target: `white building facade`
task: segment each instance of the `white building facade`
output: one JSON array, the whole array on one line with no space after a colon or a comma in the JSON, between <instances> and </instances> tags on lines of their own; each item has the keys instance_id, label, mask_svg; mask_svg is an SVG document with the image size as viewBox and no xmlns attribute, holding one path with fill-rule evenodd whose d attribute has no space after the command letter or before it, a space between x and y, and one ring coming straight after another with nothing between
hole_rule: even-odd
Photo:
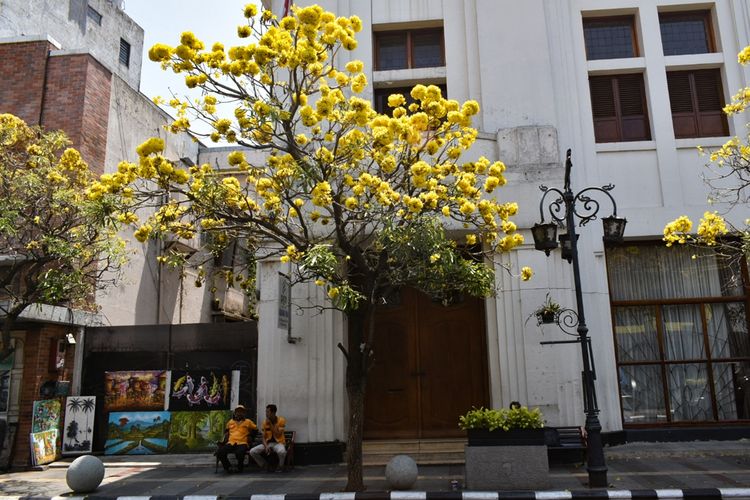
<instances>
[{"instance_id":1,"label":"white building facade","mask_svg":"<svg viewBox=\"0 0 750 500\"><path fill-rule=\"evenodd\" d=\"M482 109L475 123L480 135L471 155L506 162L508 183L498 195L520 203L518 222L528 243L504 258L516 270L528 264L536 273L527 283L498 269L498 293L479 305L481 344L457 355L469 343L461 310L453 327L449 310L426 332L419 333L435 313L429 305L415 306L410 335L417 348L401 357L397 343L387 348L390 369L374 370L367 389L381 399L368 399L365 438L398 437L421 438L455 435L458 416L470 408L441 403L470 385L482 405L506 408L513 400L542 410L548 425L584 425L580 351L577 345L541 346L540 341L568 338L555 326L540 326L528 319L548 294L564 307L575 309L572 268L555 250L549 257L535 250L529 229L539 220L540 184L562 187L566 149L573 149L572 186L576 189L613 183L618 215L628 218L624 245L605 246L598 220L578 230L584 307L593 347L600 418L604 432L682 425L715 426L750 423L750 400L744 397L750 365L747 272L744 268L727 269L713 255L693 249L666 249L661 239L665 223L684 213L697 221L705 211L725 208L707 203L709 189L702 179L708 160L696 147L716 148L735 135L746 136L747 116L724 117L720 109L738 89L750 85L750 72L737 64L737 53L750 43L750 4L743 0L694 1L690 0L342 0L314 2L342 16L359 15L364 25L355 50L342 56L363 60L371 84L367 91L378 107L390 94L419 83L441 85L451 100L477 99ZM344 358L335 346L346 338L343 316L330 311L317 315L301 310L291 315L291 332L280 319L280 272L287 272L286 265L270 262L260 264L258 403L276 402L303 443L345 439ZM318 288L299 285L292 288L292 304L320 303L324 298ZM728 217L739 224L750 215L747 206L737 206ZM451 386L450 377L468 370L472 373L460 387ZM394 316L383 312L382 328L397 328ZM280 16L284 1L266 2ZM387 401L397 391L405 391L408 399ZM612 209L604 199L600 216L610 215Z\"/></svg>"}]
</instances>

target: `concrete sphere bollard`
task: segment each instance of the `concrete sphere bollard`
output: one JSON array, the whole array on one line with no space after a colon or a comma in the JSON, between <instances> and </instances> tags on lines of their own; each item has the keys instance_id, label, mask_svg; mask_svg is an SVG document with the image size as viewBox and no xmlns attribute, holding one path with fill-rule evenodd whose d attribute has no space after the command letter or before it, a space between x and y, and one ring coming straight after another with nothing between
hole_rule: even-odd
<instances>
[{"instance_id":1,"label":"concrete sphere bollard","mask_svg":"<svg viewBox=\"0 0 750 500\"><path fill-rule=\"evenodd\" d=\"M104 477L105 471L104 465L99 458L89 455L85 455L77 458L72 462L68 468L66 475L66 481L69 488L76 493L85 493L94 491L100 484Z\"/></svg>"},{"instance_id":2,"label":"concrete sphere bollard","mask_svg":"<svg viewBox=\"0 0 750 500\"><path fill-rule=\"evenodd\" d=\"M413 487L417 479L418 471L417 464L410 456L404 455L397 455L390 460L386 467L385 474L386 480L392 489L399 490L407 490Z\"/></svg>"}]
</instances>

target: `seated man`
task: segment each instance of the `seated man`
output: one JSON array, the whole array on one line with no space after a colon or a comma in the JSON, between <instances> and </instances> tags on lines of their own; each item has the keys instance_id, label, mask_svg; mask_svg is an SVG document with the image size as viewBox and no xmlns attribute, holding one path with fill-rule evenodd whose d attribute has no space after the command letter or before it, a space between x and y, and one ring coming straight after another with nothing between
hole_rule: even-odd
<instances>
[{"instance_id":1,"label":"seated man","mask_svg":"<svg viewBox=\"0 0 750 500\"><path fill-rule=\"evenodd\" d=\"M277 407L273 403L266 406L266 418L261 426L263 443L254 447L250 451L250 455L261 468L267 467L268 463L263 455L267 455L272 451L277 454L279 467L276 471L282 471L285 462L286 452L284 431L286 420L282 417L276 415Z\"/></svg>"},{"instance_id":2,"label":"seated man","mask_svg":"<svg viewBox=\"0 0 750 500\"><path fill-rule=\"evenodd\" d=\"M247 451L249 439L251 431L256 430L257 426L252 420L245 418L246 410L244 406L238 405L234 410L232 419L227 423L223 442L217 451L216 456L221 462L224 469L227 473L231 472L229 460L227 454L234 453L237 459L238 465L238 472L243 472L244 458Z\"/></svg>"}]
</instances>

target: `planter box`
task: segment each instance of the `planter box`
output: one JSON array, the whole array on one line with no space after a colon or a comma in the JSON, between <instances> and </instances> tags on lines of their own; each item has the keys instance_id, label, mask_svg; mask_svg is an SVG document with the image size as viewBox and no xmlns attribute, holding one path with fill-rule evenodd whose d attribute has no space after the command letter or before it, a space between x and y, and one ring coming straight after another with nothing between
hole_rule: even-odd
<instances>
[{"instance_id":1,"label":"planter box","mask_svg":"<svg viewBox=\"0 0 750 500\"><path fill-rule=\"evenodd\" d=\"M466 488L473 490L497 491L506 490L536 490L548 487L549 475L547 448L544 442L544 429L499 431L473 430L468 431L469 443L465 448L465 470Z\"/></svg>"},{"instance_id":2,"label":"planter box","mask_svg":"<svg viewBox=\"0 0 750 500\"><path fill-rule=\"evenodd\" d=\"M467 429L468 446L533 446L545 444L545 438L544 429L514 429L509 431L497 430L490 431L486 429Z\"/></svg>"}]
</instances>

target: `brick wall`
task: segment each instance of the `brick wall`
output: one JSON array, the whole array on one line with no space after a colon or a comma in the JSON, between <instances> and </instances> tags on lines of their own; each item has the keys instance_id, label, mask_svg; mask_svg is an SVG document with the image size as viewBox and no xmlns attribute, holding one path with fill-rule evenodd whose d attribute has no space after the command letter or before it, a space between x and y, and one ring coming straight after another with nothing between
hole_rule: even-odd
<instances>
[{"instance_id":1,"label":"brick wall","mask_svg":"<svg viewBox=\"0 0 750 500\"><path fill-rule=\"evenodd\" d=\"M15 468L24 468L31 465L29 436L31 429L33 402L40 399L40 387L45 381L71 380L73 367L74 345L68 345L65 355L65 367L61 370L57 370L50 366L50 352L56 348L58 340L65 339L65 334L70 329L57 325L45 325L37 328L27 330L24 348L24 370L19 404L20 408L19 419L11 465Z\"/></svg>"},{"instance_id":2,"label":"brick wall","mask_svg":"<svg viewBox=\"0 0 750 500\"><path fill-rule=\"evenodd\" d=\"M0 70L3 75L3 82L0 86L0 113L12 113L24 119L28 124L35 125L39 124L42 101L45 72L49 51L54 47L46 41L0 44Z\"/></svg>"},{"instance_id":3,"label":"brick wall","mask_svg":"<svg viewBox=\"0 0 750 500\"><path fill-rule=\"evenodd\" d=\"M41 124L48 130L64 130L95 174L103 173L106 154L107 132L110 106L111 84L112 74L89 54L49 55L49 51L55 47L46 42L0 43L0 70L5 77L0 89L0 113L9 112L21 117L30 125L38 125L41 115Z\"/></svg>"},{"instance_id":4,"label":"brick wall","mask_svg":"<svg viewBox=\"0 0 750 500\"><path fill-rule=\"evenodd\" d=\"M66 132L92 170L98 174L102 174L106 154L107 132L110 105L111 73L88 54L52 56L48 63L46 91L42 116L43 125L48 129L60 129Z\"/></svg>"}]
</instances>

